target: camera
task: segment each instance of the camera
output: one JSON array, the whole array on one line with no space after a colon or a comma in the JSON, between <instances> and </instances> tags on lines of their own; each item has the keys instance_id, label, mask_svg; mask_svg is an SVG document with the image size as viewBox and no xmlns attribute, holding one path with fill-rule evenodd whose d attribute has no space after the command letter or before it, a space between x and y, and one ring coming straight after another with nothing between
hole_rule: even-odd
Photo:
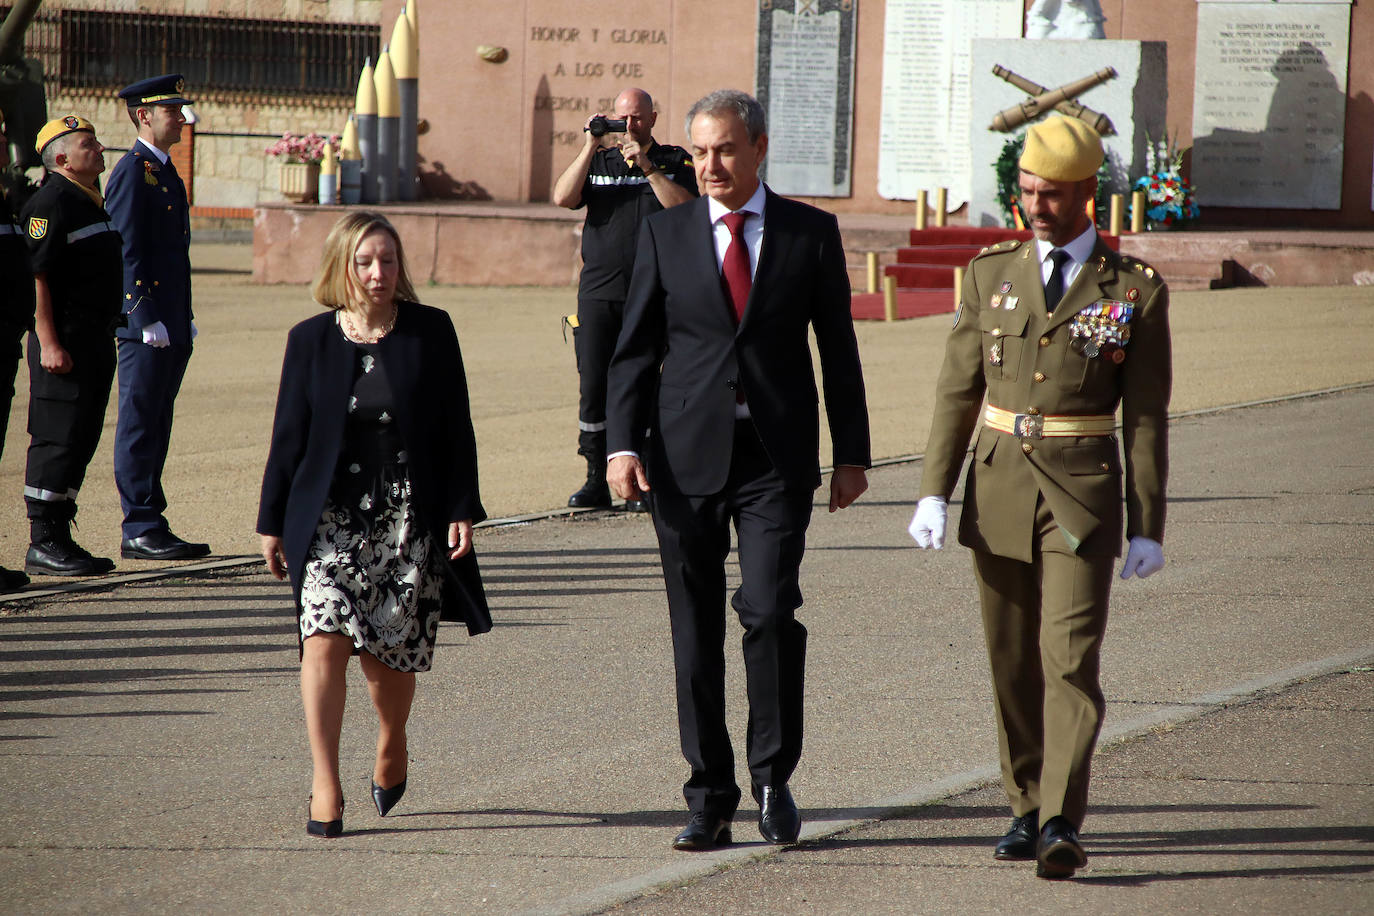
<instances>
[{"instance_id":1,"label":"camera","mask_svg":"<svg viewBox=\"0 0 1374 916\"><path fill-rule=\"evenodd\" d=\"M627 132L627 119L609 119L601 115L597 115L591 119L585 130L591 133L593 137L601 137L608 133L620 133Z\"/></svg>"}]
</instances>

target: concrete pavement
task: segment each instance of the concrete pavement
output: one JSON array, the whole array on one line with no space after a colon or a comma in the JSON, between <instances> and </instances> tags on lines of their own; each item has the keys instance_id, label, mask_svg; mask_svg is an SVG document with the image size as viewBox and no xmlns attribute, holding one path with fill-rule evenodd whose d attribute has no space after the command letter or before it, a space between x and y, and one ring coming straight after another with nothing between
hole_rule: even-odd
<instances>
[{"instance_id":1,"label":"concrete pavement","mask_svg":"<svg viewBox=\"0 0 1374 916\"><path fill-rule=\"evenodd\" d=\"M1374 386L1181 418L1173 423L1169 566L1152 579L1117 584L1103 661L1110 740L1100 754L1085 837L1091 863L1073 883L1037 882L1029 866L994 863L989 849L1009 818L994 777L996 747L970 562L962 548L919 554L905 536L920 463L899 463L873 471L871 492L850 511L815 517L803 572L809 642L807 749L793 785L807 821L805 845L780 851L757 842L752 806L739 811L736 848L703 855L676 854L667 845L683 821L666 616L652 532L646 519L605 514L488 529L478 539L498 628L477 640L445 627L434 671L422 678L411 730L411 789L393 817L378 819L366 795L375 727L355 665L343 750L347 835L327 843L303 835L309 765L300 718L292 612L287 590L254 567L227 568L9 603L0 619L0 789L0 910L15 912L332 912L353 911L742 913L1147 911L1363 913L1374 898L1373 661L1374 465L1363 420L1374 412ZM732 723L743 741L742 671L731 649Z\"/></svg>"}]
</instances>

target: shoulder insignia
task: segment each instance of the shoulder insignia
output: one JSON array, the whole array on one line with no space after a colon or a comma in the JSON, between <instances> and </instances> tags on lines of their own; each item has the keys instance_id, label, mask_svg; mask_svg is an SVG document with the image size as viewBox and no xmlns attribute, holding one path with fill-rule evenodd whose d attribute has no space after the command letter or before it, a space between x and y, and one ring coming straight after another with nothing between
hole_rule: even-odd
<instances>
[{"instance_id":1,"label":"shoulder insignia","mask_svg":"<svg viewBox=\"0 0 1374 916\"><path fill-rule=\"evenodd\" d=\"M48 227L48 218L31 217L28 226L28 234L33 240L42 240L46 235Z\"/></svg>"}]
</instances>

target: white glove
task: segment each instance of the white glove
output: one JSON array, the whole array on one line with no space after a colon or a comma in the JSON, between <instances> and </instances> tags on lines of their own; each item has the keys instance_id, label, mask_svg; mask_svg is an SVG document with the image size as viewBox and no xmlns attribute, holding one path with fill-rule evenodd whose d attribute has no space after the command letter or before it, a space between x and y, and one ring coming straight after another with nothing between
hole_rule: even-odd
<instances>
[{"instance_id":1,"label":"white glove","mask_svg":"<svg viewBox=\"0 0 1374 916\"><path fill-rule=\"evenodd\" d=\"M190 323L191 339L194 340L198 334L198 330L193 319Z\"/></svg>"},{"instance_id":2,"label":"white glove","mask_svg":"<svg viewBox=\"0 0 1374 916\"><path fill-rule=\"evenodd\" d=\"M1124 580L1130 578L1132 574L1142 579L1162 569L1165 563L1162 545L1158 542L1142 536L1137 536L1130 539L1127 553L1120 576Z\"/></svg>"},{"instance_id":3,"label":"white glove","mask_svg":"<svg viewBox=\"0 0 1374 916\"><path fill-rule=\"evenodd\" d=\"M170 346L170 339L165 323L158 321L142 328L142 342L155 348L164 348Z\"/></svg>"},{"instance_id":4,"label":"white glove","mask_svg":"<svg viewBox=\"0 0 1374 916\"><path fill-rule=\"evenodd\" d=\"M927 548L942 549L947 523L947 500L940 496L928 496L920 500L908 529L909 533L919 548Z\"/></svg>"}]
</instances>

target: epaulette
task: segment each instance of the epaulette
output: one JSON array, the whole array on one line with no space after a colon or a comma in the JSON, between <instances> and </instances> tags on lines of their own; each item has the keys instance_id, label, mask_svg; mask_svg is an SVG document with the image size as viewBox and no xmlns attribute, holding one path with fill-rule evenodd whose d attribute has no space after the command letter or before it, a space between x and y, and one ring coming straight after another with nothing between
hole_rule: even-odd
<instances>
[{"instance_id":1,"label":"epaulette","mask_svg":"<svg viewBox=\"0 0 1374 916\"><path fill-rule=\"evenodd\" d=\"M1008 253L1017 249L1022 243L1016 240L1006 240L989 246L983 247L975 258L976 259L984 256L1001 253Z\"/></svg>"},{"instance_id":2,"label":"epaulette","mask_svg":"<svg viewBox=\"0 0 1374 916\"><path fill-rule=\"evenodd\" d=\"M1120 255L1119 257L1122 269L1137 272L1142 274L1148 279L1156 279L1157 273L1154 268L1148 264L1138 259L1128 255Z\"/></svg>"}]
</instances>

